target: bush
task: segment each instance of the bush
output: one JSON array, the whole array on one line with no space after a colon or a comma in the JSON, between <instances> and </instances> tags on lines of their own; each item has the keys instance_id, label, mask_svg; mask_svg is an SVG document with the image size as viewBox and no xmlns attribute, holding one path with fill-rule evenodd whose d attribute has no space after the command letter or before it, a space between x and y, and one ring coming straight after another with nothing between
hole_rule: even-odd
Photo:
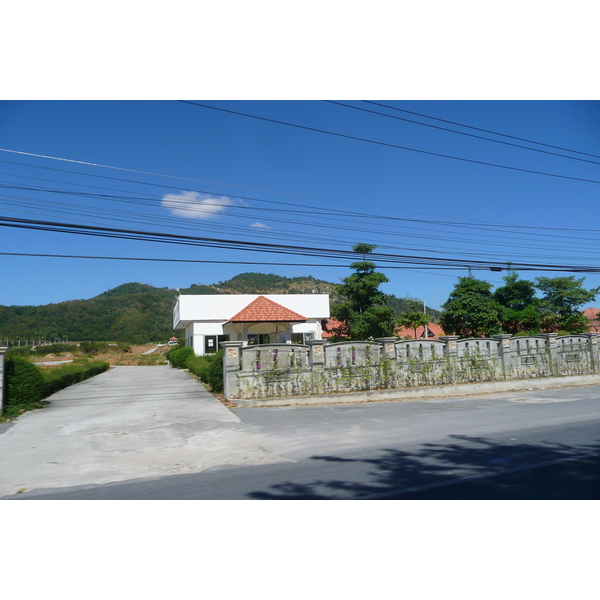
<instances>
[{"instance_id":1,"label":"bush","mask_svg":"<svg viewBox=\"0 0 600 600\"><path fill-rule=\"evenodd\" d=\"M32 354L31 346L25 346L17 347L13 346L7 350L6 357L9 358L12 356L28 356Z\"/></svg>"},{"instance_id":2,"label":"bush","mask_svg":"<svg viewBox=\"0 0 600 600\"><path fill-rule=\"evenodd\" d=\"M222 349L211 358L211 364L208 373L208 383L211 387L211 390L216 393L222 393L224 389L223 376L223 358L224 354Z\"/></svg>"},{"instance_id":3,"label":"bush","mask_svg":"<svg viewBox=\"0 0 600 600\"><path fill-rule=\"evenodd\" d=\"M46 384L46 395L48 395L101 373L105 371L110 367L109 363L102 361L96 361L84 364L68 364L48 370L43 373Z\"/></svg>"},{"instance_id":4,"label":"bush","mask_svg":"<svg viewBox=\"0 0 600 600\"><path fill-rule=\"evenodd\" d=\"M24 359L16 357L6 359L5 366L6 390L6 395L4 403L4 416L12 417L16 416L21 412L35 408L43 397L45 397L46 387L44 378L40 370L36 366Z\"/></svg>"},{"instance_id":5,"label":"bush","mask_svg":"<svg viewBox=\"0 0 600 600\"><path fill-rule=\"evenodd\" d=\"M212 356L194 356L196 357L189 358L187 362L187 368L200 379L203 383L208 383L208 373L212 363Z\"/></svg>"},{"instance_id":6,"label":"bush","mask_svg":"<svg viewBox=\"0 0 600 600\"><path fill-rule=\"evenodd\" d=\"M72 352L77 349L75 345L71 344L63 343L55 343L41 346L37 346L32 352L33 354L38 355L44 356L51 353L53 354L57 354L61 352Z\"/></svg>"},{"instance_id":7,"label":"bush","mask_svg":"<svg viewBox=\"0 0 600 600\"><path fill-rule=\"evenodd\" d=\"M187 359L186 365L189 370L194 374L204 383L208 384L213 392L218 393L223 393L223 351L222 349L217 353L212 355L198 356L194 356Z\"/></svg>"},{"instance_id":8,"label":"bush","mask_svg":"<svg viewBox=\"0 0 600 600\"><path fill-rule=\"evenodd\" d=\"M40 400L62 389L91 377L107 370L110 365L106 362L98 361L82 364L70 364L42 371L33 364L21 358L7 358L5 366L6 386L6 395L3 416L11 418L16 417L21 413L41 406Z\"/></svg>"},{"instance_id":9,"label":"bush","mask_svg":"<svg viewBox=\"0 0 600 600\"><path fill-rule=\"evenodd\" d=\"M174 368L187 368L187 360L195 357L195 354L192 348L187 347L183 348L176 348L167 352L166 357Z\"/></svg>"},{"instance_id":10,"label":"bush","mask_svg":"<svg viewBox=\"0 0 600 600\"><path fill-rule=\"evenodd\" d=\"M78 345L82 353L93 355L102 352L106 352L108 349L108 344L103 342L91 342L82 342Z\"/></svg>"}]
</instances>

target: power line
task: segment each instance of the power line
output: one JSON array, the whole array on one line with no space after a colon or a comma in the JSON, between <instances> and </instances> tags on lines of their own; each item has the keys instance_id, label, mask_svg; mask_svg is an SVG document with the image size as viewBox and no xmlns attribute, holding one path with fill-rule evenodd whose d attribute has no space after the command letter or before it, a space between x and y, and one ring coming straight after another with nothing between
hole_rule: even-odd
<instances>
[{"instance_id":1,"label":"power line","mask_svg":"<svg viewBox=\"0 0 600 600\"><path fill-rule=\"evenodd\" d=\"M349 251L256 242L240 241L142 231L138 230L122 229L23 219L0 217L0 226L53 232L122 239L214 248L319 257L329 259L356 259L356 253ZM422 256L399 255L379 253L374 253L369 256L383 268L389 267L380 263L395 263L453 268L490 269L495 271L504 270L516 270L561 271L584 273L600 272L600 268L577 265L564 265L497 261L467 260Z\"/></svg>"},{"instance_id":2,"label":"power line","mask_svg":"<svg viewBox=\"0 0 600 600\"><path fill-rule=\"evenodd\" d=\"M363 102L418 116L463 127L491 134L547 147L596 158L600 158L599 155L583 152L528 139L510 135L460 123L453 121L432 116L404 109L373 101L363 100Z\"/></svg>"},{"instance_id":3,"label":"power line","mask_svg":"<svg viewBox=\"0 0 600 600\"><path fill-rule=\"evenodd\" d=\"M231 264L259 266L257 265L272 266L317 267L349 268L349 264L337 265L315 263L264 262L248 261L197 260L195 259L163 258L133 257L97 256L79 255L28 253L0 252L1 256L39 257L48 258L92 259L103 260L136 261L159 262L193 263L216 264Z\"/></svg>"},{"instance_id":4,"label":"power line","mask_svg":"<svg viewBox=\"0 0 600 600\"><path fill-rule=\"evenodd\" d=\"M545 172L505 165L450 155L388 143L350 135L287 122L269 118L212 106L196 102L182 100L178 101L180 102L195 106L237 115L305 130L311 131L357 141L389 147L413 152L476 164L520 172L589 183L600 184L600 181Z\"/></svg>"},{"instance_id":5,"label":"power line","mask_svg":"<svg viewBox=\"0 0 600 600\"><path fill-rule=\"evenodd\" d=\"M61 172L65 173L137 184L170 189L181 191L181 187L135 180L126 179L77 171L20 163L12 161L0 160L0 163L12 164L32 168ZM567 231L588 233L599 230L534 226L518 225L464 218L457 223L450 222L446 224L459 226L463 223L471 222L486 227L500 226L515 229L522 229L552 231ZM387 207L382 207L350 202L332 200L307 196L299 197L318 199L328 202L365 207L388 211L416 214L448 219L455 219L455 217L410 211ZM244 196L233 196L236 198L289 206L289 203ZM408 218L380 217L373 215L365 215L371 218L381 218L410 221ZM191 191L212 195L223 195L219 193L196 189ZM69 185L92 187L85 184L63 182ZM411 219L416 222L432 223L432 220L425 220ZM45 156L45 158L60 160L71 160L55 157ZM119 167L106 167L124 170L129 170ZM10 176L29 178L26 176L12 175ZM281 194L293 196L284 192L275 192ZM167 175L160 175L166 177L178 177ZM14 151L4 149L4 151L12 152ZM348 212L347 214L361 214ZM230 184L217 184L221 186ZM103 189L113 189L111 188L99 188ZM341 213L346 211L335 211Z\"/></svg>"},{"instance_id":6,"label":"power line","mask_svg":"<svg viewBox=\"0 0 600 600\"><path fill-rule=\"evenodd\" d=\"M591 164L600 165L600 162L566 155L555 152L544 150L537 148L533 148L519 144L497 140L487 137L454 130L449 128L434 125L420 122L415 120L388 114L379 111L371 110L347 104L337 101L325 101L329 103L364 112L415 124L426 127L449 132L460 135L491 142L508 146L527 150ZM381 105L391 109L393 108L386 105Z\"/></svg>"},{"instance_id":7,"label":"power line","mask_svg":"<svg viewBox=\"0 0 600 600\"><path fill-rule=\"evenodd\" d=\"M323 214L329 216L338 216L336 223L324 225L312 222L266 217L267 221L289 224L297 224L323 228L328 230L335 229L350 231L358 231L389 235L396 235L395 231L388 231L384 229L372 230L366 229L362 226L358 228L341 226L337 222L344 220L354 223L354 218L376 220L380 219L386 221L385 225L393 228L393 224L388 221L397 221L410 224L416 223L426 225L429 231L431 226L449 227L485 230L486 234L483 240L475 240L472 234L468 240L462 239L443 237L439 235L433 236L402 233L403 237L413 237L423 239L432 239L468 243L476 241L478 245L482 244L509 247L515 244L506 243L505 233L513 233L494 226L486 224L474 225L467 223L460 223L422 219L411 219L396 217L386 217L348 211L321 211L317 209L309 211L254 207L237 206L228 208L236 215L236 210L247 211L271 212L314 216L316 214ZM87 198L97 198L124 203L158 206L152 199L160 196L147 196L143 198L138 196L121 196L55 189L19 186L0 183L0 187L23 190L49 192ZM531 233L524 231L518 233L553 239L557 238L568 239L572 245L585 244L587 249L589 242L596 239L588 240L581 237L581 230L574 230L579 236L575 239L568 235L561 235L541 233ZM491 242L489 232L491 230L503 234L500 242ZM120 211L112 211L112 213L139 217L156 219L159 217L155 217ZM160 216L161 221L167 221L175 223L190 222ZM192 214L197 211L188 208L185 203L178 209L188 211ZM240 218L251 219L258 218L253 215L239 214ZM107 211L103 210L103 215L98 218L108 220L112 217L105 216ZM244 199L262 202L260 198L241 197ZM587 235L593 235L596 230L586 230ZM541 249L545 248L536 242L535 249ZM522 248L524 243L520 241L517 247ZM16 199L20 197L4 196ZM202 192L210 195L212 192ZM257 217L263 219L263 214ZM63 206L77 206L68 204ZM566 232L572 230L560 230ZM288 204L275 202L277 204ZM270 203L273 201L264 201Z\"/></svg>"}]
</instances>

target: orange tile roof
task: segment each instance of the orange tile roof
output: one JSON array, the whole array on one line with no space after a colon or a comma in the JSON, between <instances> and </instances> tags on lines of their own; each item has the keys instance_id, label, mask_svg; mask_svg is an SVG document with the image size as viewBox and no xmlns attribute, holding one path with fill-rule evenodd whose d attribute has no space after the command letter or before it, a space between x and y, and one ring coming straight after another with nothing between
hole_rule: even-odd
<instances>
[{"instance_id":1,"label":"orange tile roof","mask_svg":"<svg viewBox=\"0 0 600 600\"><path fill-rule=\"evenodd\" d=\"M339 332L341 337L346 337L346 333L347 327L345 323L334 319L328 319L324 324L323 322L322 331L322 336L324 339L333 337Z\"/></svg>"},{"instance_id":2,"label":"orange tile roof","mask_svg":"<svg viewBox=\"0 0 600 600\"><path fill-rule=\"evenodd\" d=\"M408 337L412 338L416 339L425 339L425 334L424 326L419 326L416 331L417 335L416 338L413 337L415 333L413 328L406 327L402 327L397 329L397 335L404 337ZM429 332L427 339L436 339L440 336L446 335L440 325L431 322L427 325Z\"/></svg>"},{"instance_id":3,"label":"orange tile roof","mask_svg":"<svg viewBox=\"0 0 600 600\"><path fill-rule=\"evenodd\" d=\"M598 313L600 313L600 309L594 307L590 307L582 311L582 313L589 321L589 325L588 332L600 332L600 321L597 317Z\"/></svg>"},{"instance_id":4,"label":"orange tile roof","mask_svg":"<svg viewBox=\"0 0 600 600\"><path fill-rule=\"evenodd\" d=\"M259 296L234 316L230 318L228 322L243 322L247 323L258 322L302 322L307 321L307 318L263 296Z\"/></svg>"}]
</instances>

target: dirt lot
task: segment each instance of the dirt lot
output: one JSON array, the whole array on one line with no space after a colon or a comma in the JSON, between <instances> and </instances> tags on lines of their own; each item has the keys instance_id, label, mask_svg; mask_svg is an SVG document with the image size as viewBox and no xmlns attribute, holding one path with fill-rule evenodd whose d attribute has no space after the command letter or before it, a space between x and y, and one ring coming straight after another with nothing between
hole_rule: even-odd
<instances>
[{"instance_id":1,"label":"dirt lot","mask_svg":"<svg viewBox=\"0 0 600 600\"><path fill-rule=\"evenodd\" d=\"M164 363L165 359L164 355L172 346L152 344L137 346L126 346L130 351L124 351L122 346L110 346L107 351L94 354L87 354L80 352L74 347L73 352L64 352L35 357L35 363L70 361L75 359L84 358L105 361L111 365L136 366L144 366L159 365ZM144 353L156 348L156 350L148 355ZM42 369L46 366L42 364L38 364Z\"/></svg>"}]
</instances>

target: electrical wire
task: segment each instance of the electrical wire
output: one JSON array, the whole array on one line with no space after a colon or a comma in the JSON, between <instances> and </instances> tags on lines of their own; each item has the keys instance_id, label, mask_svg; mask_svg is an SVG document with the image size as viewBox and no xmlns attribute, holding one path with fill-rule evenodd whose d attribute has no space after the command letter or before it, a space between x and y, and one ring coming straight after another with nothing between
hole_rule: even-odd
<instances>
[{"instance_id":1,"label":"electrical wire","mask_svg":"<svg viewBox=\"0 0 600 600\"><path fill-rule=\"evenodd\" d=\"M222 249L249 250L260 252L318 257L328 259L357 259L356 253L350 251L242 241L161 233L126 229L86 226L74 224L0 217L0 226L34 230L102 237L216 248ZM530 263L508 263L497 261L467 260L433 257L398 255L379 253L371 253L368 259L382 263L403 264L407 264L453 268L490 269L495 271L512 270L565 271L583 273L600 273L600 268L580 265L565 265Z\"/></svg>"},{"instance_id":2,"label":"electrical wire","mask_svg":"<svg viewBox=\"0 0 600 600\"><path fill-rule=\"evenodd\" d=\"M566 155L550 151L537 148L533 148L514 143L497 140L487 137L454 130L449 128L443 127L421 122L411 119L388 114L377 111L351 105L337 101L324 101L331 104L340 106L368 113L377 115L434 129L448 132L473 138L508 146L573 160L591 164L600 165L600 162Z\"/></svg>"},{"instance_id":3,"label":"electrical wire","mask_svg":"<svg viewBox=\"0 0 600 600\"><path fill-rule=\"evenodd\" d=\"M476 164L520 172L588 183L600 184L600 180L596 180L559 174L527 169L461 157L414 148L399 145L326 130L250 114L212 106L201 103L182 100L178 100L180 102L199 107L205 108L255 119L296 128L372 144L433 156L456 160L469 163Z\"/></svg>"},{"instance_id":4,"label":"electrical wire","mask_svg":"<svg viewBox=\"0 0 600 600\"><path fill-rule=\"evenodd\" d=\"M566 148L541 142L489 130L469 125L416 112L373 101L363 100L363 102L414 115L467 128L495 135L542 146L556 149L592 157L600 159L600 155L593 154Z\"/></svg>"}]
</instances>

